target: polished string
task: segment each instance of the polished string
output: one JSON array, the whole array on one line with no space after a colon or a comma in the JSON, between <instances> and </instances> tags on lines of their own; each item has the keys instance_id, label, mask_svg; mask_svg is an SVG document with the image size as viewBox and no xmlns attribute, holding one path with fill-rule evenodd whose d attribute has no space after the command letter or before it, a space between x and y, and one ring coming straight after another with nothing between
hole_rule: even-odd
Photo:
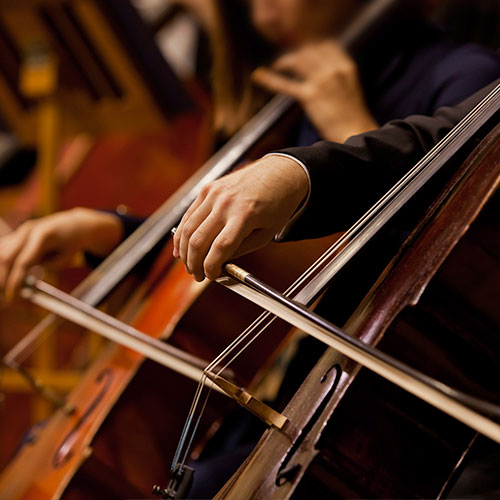
<instances>
[{"instance_id":1,"label":"polished string","mask_svg":"<svg viewBox=\"0 0 500 500\"><path fill-rule=\"evenodd\" d=\"M406 189L411 188L410 198L429 178L417 183L420 175L424 173L431 163L442 154L445 149L453 148L461 139L460 146L463 142L463 133L489 112L498 110L492 104L496 103L500 94L500 84L480 103L448 134L405 175L374 205L335 243L286 290L285 297L293 297L302 304L308 304L328 283L335 275L367 242L380 228L383 224L373 230L369 238L363 238L364 233L370 226L377 215L381 213L389 204L393 200ZM239 336L206 367L205 372L211 372L215 366L219 366L218 375L234 362L267 328L277 318L268 312L264 312ZM173 461L173 470L178 464L178 460L186 444L186 439L203 393L203 385L200 381ZM201 419L209 396L209 391L205 398L184 453L181 468L184 466L196 430ZM401 207L397 207L390 212L385 222ZM317 277L320 284L310 280L316 273L320 273ZM326 277L319 272L322 267L328 271ZM237 352L233 352L249 338L251 337ZM225 364L221 363L232 354L232 356ZM345 259L343 253L348 253ZM307 284L314 285L307 288ZM338 260L339 265L335 266Z\"/></svg>"}]
</instances>

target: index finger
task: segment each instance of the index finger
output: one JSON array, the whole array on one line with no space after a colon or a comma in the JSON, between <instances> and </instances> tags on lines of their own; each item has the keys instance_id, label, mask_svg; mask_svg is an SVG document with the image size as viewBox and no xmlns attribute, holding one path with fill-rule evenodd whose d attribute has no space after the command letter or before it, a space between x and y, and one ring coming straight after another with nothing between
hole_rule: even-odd
<instances>
[{"instance_id":1,"label":"index finger","mask_svg":"<svg viewBox=\"0 0 500 500\"><path fill-rule=\"evenodd\" d=\"M277 93L282 93L290 96L298 100L302 99L304 87L304 83L300 81L295 80L280 73L266 68L258 68L253 72L252 77L254 82L272 92Z\"/></svg>"},{"instance_id":2,"label":"index finger","mask_svg":"<svg viewBox=\"0 0 500 500\"><path fill-rule=\"evenodd\" d=\"M298 51L286 54L280 57L272 64L272 68L278 71L291 73L302 78L306 78L317 66L317 62L315 56L316 52L315 49L308 48L306 49L302 49Z\"/></svg>"},{"instance_id":3,"label":"index finger","mask_svg":"<svg viewBox=\"0 0 500 500\"><path fill-rule=\"evenodd\" d=\"M197 209L205 199L205 194L203 189L184 214L180 222L173 232L173 254L175 258L179 258L180 254L179 249L180 241L183 227L186 222Z\"/></svg>"}]
</instances>

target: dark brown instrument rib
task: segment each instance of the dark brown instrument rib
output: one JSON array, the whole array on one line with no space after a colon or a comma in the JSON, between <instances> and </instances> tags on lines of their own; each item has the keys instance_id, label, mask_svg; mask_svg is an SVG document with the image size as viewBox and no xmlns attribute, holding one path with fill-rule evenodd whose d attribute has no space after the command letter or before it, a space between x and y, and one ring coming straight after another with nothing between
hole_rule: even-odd
<instances>
[{"instance_id":1,"label":"dark brown instrument rib","mask_svg":"<svg viewBox=\"0 0 500 500\"><path fill-rule=\"evenodd\" d=\"M346 325L349 332L372 344L380 343L381 348L443 381L483 396L499 396L498 377L491 376L498 365L498 356L492 354L488 348L499 344L500 313L497 308L499 283L488 292L496 299L479 301L472 279L466 282L462 275L470 268L475 275L500 276L499 236L498 219L498 196L494 197L500 182L500 125L487 137L459 170L426 215ZM326 394L321 379L333 365L341 365L343 372L335 392L299 447L290 455L291 446L286 437L273 430L268 430L243 465L215 498L289 498L295 492L296 498L318 498L327 493L329 497L410 498L438 497L447 486L476 436L473 431L365 370L350 360L330 350L322 357L283 412L295 426L298 434L306 425L315 408L320 406ZM475 261L471 264L464 257L477 247L481 247L485 262ZM287 463L288 481L275 482L283 473L280 465ZM456 297L469 304L465 308Z\"/></svg>"}]
</instances>

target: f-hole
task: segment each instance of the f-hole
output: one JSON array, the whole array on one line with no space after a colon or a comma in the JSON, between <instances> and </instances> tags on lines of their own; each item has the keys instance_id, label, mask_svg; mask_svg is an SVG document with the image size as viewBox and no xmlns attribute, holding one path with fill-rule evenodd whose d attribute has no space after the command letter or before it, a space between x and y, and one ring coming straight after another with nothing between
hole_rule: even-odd
<instances>
[{"instance_id":1,"label":"f-hole","mask_svg":"<svg viewBox=\"0 0 500 500\"><path fill-rule=\"evenodd\" d=\"M333 376L334 378L331 388L327 392L311 417L303 429L300 435L288 452L281 465L277 474L275 483L279 487L294 479L301 468L300 464L290 465L291 460L301 445L308 433L314 426L326 407L330 399L333 395L338 385L342 371L340 365L336 364L331 367L322 377L319 383L324 383Z\"/></svg>"},{"instance_id":2,"label":"f-hole","mask_svg":"<svg viewBox=\"0 0 500 500\"><path fill-rule=\"evenodd\" d=\"M64 465L71 457L73 453L73 446L76 440L78 431L102 401L110 386L113 378L113 374L111 368L107 368L100 372L96 379L96 384L102 384L102 388L94 399L76 422L74 426L65 438L54 455L52 462L54 468L58 468Z\"/></svg>"}]
</instances>

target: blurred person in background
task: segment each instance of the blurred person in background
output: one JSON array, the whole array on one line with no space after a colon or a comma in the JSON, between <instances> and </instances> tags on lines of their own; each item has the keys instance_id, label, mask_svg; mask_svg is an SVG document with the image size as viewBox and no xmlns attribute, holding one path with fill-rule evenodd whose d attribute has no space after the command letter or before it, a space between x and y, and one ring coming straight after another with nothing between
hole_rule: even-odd
<instances>
[{"instance_id":1,"label":"blurred person in background","mask_svg":"<svg viewBox=\"0 0 500 500\"><path fill-rule=\"evenodd\" d=\"M323 2L319 0L252 0L248 2L220 0L214 5L217 10L216 18L223 21L213 29L214 74L215 125L228 133L234 132L253 114L263 98L259 88L291 95L300 103L307 117L299 128L297 136L288 138L295 145L307 145L320 139L344 142L348 137L374 129L390 120L416 114L431 114L442 106L457 104L471 94L497 77L499 59L493 52L473 44L457 44L447 39L441 29L426 21L427 2L408 4L406 15L396 18L352 56L342 49L335 39L368 2L364 0Z\"/></svg>"},{"instance_id":2,"label":"blurred person in background","mask_svg":"<svg viewBox=\"0 0 500 500\"><path fill-rule=\"evenodd\" d=\"M367 0L342 1L300 0L189 0L201 19L212 45L212 88L214 108L214 127L222 137L228 137L242 126L268 98L270 93L278 92L290 95L302 106L303 114L294 130L285 138L284 146L308 146L321 139L342 143L350 137L377 129L386 122L416 114L431 115L440 107L455 105L500 76L500 60L494 52L473 44L458 44L448 40L439 29L429 23L418 9L388 26L355 55L348 54L335 39L366 4ZM78 208L25 223L12 233L0 239L0 292L8 299L14 298L29 269L36 264L60 266L71 261L76 253L85 251L100 257L107 255L142 221L107 212ZM329 319L341 325L351 306L357 302L371 284L371 279L386 263L381 258L375 266L373 254L370 263L372 268L363 283L356 279L356 290L351 293L345 287L343 316ZM226 455L221 468L227 476L239 463L238 458ZM323 351L313 346L314 356L301 369L306 372ZM207 463L206 471L213 470L213 464ZM360 276L366 268L359 266Z\"/></svg>"}]
</instances>

